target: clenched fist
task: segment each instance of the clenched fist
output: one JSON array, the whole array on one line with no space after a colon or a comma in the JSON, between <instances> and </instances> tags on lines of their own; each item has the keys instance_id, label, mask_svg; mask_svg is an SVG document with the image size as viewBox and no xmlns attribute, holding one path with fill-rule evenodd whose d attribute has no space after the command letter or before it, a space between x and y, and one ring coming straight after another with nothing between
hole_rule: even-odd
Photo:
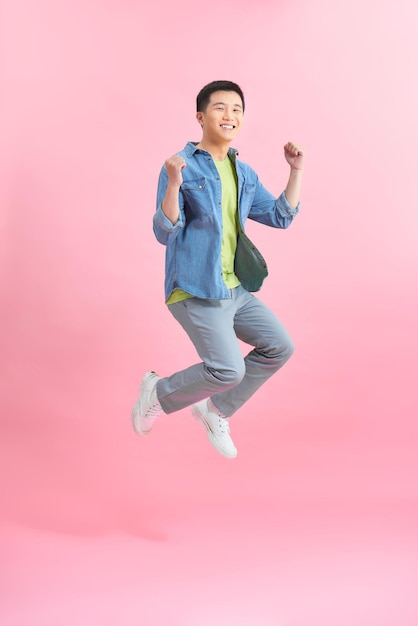
<instances>
[{"instance_id":1,"label":"clenched fist","mask_svg":"<svg viewBox=\"0 0 418 626\"><path fill-rule=\"evenodd\" d=\"M168 176L168 185L173 186L180 187L183 181L182 171L187 165L183 157L178 155L174 155L166 160L165 164Z\"/></svg>"},{"instance_id":2,"label":"clenched fist","mask_svg":"<svg viewBox=\"0 0 418 626\"><path fill-rule=\"evenodd\" d=\"M288 142L284 147L284 155L287 162L288 162L292 169L297 170L303 170L304 151L302 147L298 145L291 142Z\"/></svg>"}]
</instances>

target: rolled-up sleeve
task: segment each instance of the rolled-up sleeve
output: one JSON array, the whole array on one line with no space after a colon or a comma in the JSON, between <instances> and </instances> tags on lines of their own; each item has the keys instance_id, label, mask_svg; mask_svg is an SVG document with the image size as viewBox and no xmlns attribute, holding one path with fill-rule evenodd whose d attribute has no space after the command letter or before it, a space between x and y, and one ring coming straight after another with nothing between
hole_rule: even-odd
<instances>
[{"instance_id":1,"label":"rolled-up sleeve","mask_svg":"<svg viewBox=\"0 0 418 626\"><path fill-rule=\"evenodd\" d=\"M277 200L277 202L279 209L282 214L283 215L287 214L293 217L299 212L300 206L300 201L296 207L292 207L289 203L287 199L284 191L283 191Z\"/></svg>"},{"instance_id":2,"label":"rolled-up sleeve","mask_svg":"<svg viewBox=\"0 0 418 626\"><path fill-rule=\"evenodd\" d=\"M248 217L263 224L278 228L287 228L291 223L298 212L300 207L300 202L297 207L293 207L289 204L284 191L276 199L261 183L256 176L254 195L252 201L251 208Z\"/></svg>"},{"instance_id":3,"label":"rolled-up sleeve","mask_svg":"<svg viewBox=\"0 0 418 626\"><path fill-rule=\"evenodd\" d=\"M170 236L184 226L184 201L181 192L179 192L179 201L180 213L177 222L173 224L164 213L162 209L162 202L165 196L168 180L166 169L163 167L160 173L157 192L157 206L156 211L153 217L153 227L154 233L158 241L164 245L166 244Z\"/></svg>"}]
</instances>

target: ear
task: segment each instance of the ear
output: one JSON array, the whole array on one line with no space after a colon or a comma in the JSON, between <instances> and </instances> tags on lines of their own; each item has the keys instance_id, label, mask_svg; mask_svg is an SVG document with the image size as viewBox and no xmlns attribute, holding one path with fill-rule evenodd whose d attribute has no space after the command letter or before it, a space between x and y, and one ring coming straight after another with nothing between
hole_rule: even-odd
<instances>
[{"instance_id":1,"label":"ear","mask_svg":"<svg viewBox=\"0 0 418 626\"><path fill-rule=\"evenodd\" d=\"M203 116L202 112L197 112L196 114L196 118L199 124L203 127Z\"/></svg>"}]
</instances>

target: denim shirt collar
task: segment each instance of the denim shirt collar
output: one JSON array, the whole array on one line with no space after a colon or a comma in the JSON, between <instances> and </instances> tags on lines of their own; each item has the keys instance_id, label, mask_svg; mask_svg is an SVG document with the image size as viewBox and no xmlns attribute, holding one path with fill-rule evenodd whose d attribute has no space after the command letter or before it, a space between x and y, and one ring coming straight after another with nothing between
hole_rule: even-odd
<instances>
[{"instance_id":1,"label":"denim shirt collar","mask_svg":"<svg viewBox=\"0 0 418 626\"><path fill-rule=\"evenodd\" d=\"M190 157L197 152L200 152L204 153L208 152L197 147L198 142L195 142L189 141L186 145L184 149L185 154L189 157ZM238 156L239 152L235 149L233 148L229 148L228 151L228 156L232 157L234 159Z\"/></svg>"}]
</instances>

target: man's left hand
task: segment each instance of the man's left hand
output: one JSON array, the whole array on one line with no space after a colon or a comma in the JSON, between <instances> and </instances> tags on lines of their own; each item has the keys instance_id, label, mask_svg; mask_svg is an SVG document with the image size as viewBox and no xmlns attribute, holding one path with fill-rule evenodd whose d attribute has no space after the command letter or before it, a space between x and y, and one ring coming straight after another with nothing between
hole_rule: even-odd
<instances>
[{"instance_id":1,"label":"man's left hand","mask_svg":"<svg viewBox=\"0 0 418 626\"><path fill-rule=\"evenodd\" d=\"M299 145L295 144L289 141L284 147L284 155L287 162L288 162L292 169L297 170L303 170L304 152L303 148Z\"/></svg>"}]
</instances>

